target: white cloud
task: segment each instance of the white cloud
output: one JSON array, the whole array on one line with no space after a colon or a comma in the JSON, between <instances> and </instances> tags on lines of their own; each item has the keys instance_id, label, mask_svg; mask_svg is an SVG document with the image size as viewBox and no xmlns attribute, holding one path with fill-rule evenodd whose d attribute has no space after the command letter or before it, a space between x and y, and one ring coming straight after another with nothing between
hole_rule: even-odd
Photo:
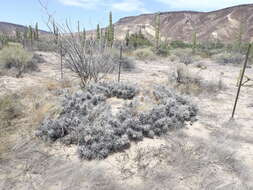
<instances>
[{"instance_id":1,"label":"white cloud","mask_svg":"<svg viewBox=\"0 0 253 190\"><path fill-rule=\"evenodd\" d=\"M71 6L75 6L84 8L89 9L94 9L101 6L105 6L111 2L107 0L60 0L58 1L64 4L64 5Z\"/></svg>"},{"instance_id":2,"label":"white cloud","mask_svg":"<svg viewBox=\"0 0 253 190\"><path fill-rule=\"evenodd\" d=\"M157 1L168 5L170 9L191 10L211 10L223 8L240 4L248 4L252 3L252 0L155 0Z\"/></svg>"},{"instance_id":3,"label":"white cloud","mask_svg":"<svg viewBox=\"0 0 253 190\"><path fill-rule=\"evenodd\" d=\"M95 9L101 7L101 8L105 8L109 10L115 10L127 12L138 11L143 12L147 12L147 11L144 6L144 3L140 0L120 0L122 1L116 0L58 0L58 1L67 6L74 6L81 7L87 9Z\"/></svg>"},{"instance_id":4,"label":"white cloud","mask_svg":"<svg viewBox=\"0 0 253 190\"><path fill-rule=\"evenodd\" d=\"M120 11L129 12L136 11L145 12L149 12L145 9L144 4L144 3L139 0L123 0L125 1L114 3L112 4L112 8Z\"/></svg>"}]
</instances>

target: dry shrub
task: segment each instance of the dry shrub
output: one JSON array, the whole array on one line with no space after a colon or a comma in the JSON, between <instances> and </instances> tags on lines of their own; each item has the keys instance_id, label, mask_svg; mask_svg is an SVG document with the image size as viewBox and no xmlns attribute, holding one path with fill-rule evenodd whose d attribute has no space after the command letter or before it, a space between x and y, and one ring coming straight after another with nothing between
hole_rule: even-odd
<instances>
[{"instance_id":1,"label":"dry shrub","mask_svg":"<svg viewBox=\"0 0 253 190\"><path fill-rule=\"evenodd\" d=\"M192 50L190 49L175 49L171 51L171 54L176 56L177 57L178 57L180 63L183 63L187 65L192 63L193 61Z\"/></svg>"},{"instance_id":2,"label":"dry shrub","mask_svg":"<svg viewBox=\"0 0 253 190\"><path fill-rule=\"evenodd\" d=\"M213 56L212 59L213 59L219 63L222 64L242 64L245 57L245 56L240 53L232 53L224 52L226 53L221 53Z\"/></svg>"},{"instance_id":3,"label":"dry shrub","mask_svg":"<svg viewBox=\"0 0 253 190\"><path fill-rule=\"evenodd\" d=\"M225 87L220 76L219 79L215 79L211 81L203 79L199 74L198 72L193 72L190 68L183 64L178 64L176 67L175 71L169 75L169 82L173 84L180 92L187 94L195 94L195 95L203 93L215 93L221 90L225 89Z\"/></svg>"},{"instance_id":4,"label":"dry shrub","mask_svg":"<svg viewBox=\"0 0 253 190\"><path fill-rule=\"evenodd\" d=\"M46 82L46 86L49 91L51 91L58 90L60 87L60 85L58 81L57 81L50 80Z\"/></svg>"},{"instance_id":5,"label":"dry shrub","mask_svg":"<svg viewBox=\"0 0 253 190\"><path fill-rule=\"evenodd\" d=\"M149 48L140 48L142 49L138 49L133 52L133 54L137 59L142 60L155 60L156 58L156 57L153 51Z\"/></svg>"},{"instance_id":6,"label":"dry shrub","mask_svg":"<svg viewBox=\"0 0 253 190\"><path fill-rule=\"evenodd\" d=\"M175 62L178 61L178 57L175 55L171 55L170 54L169 59L171 62Z\"/></svg>"},{"instance_id":7,"label":"dry shrub","mask_svg":"<svg viewBox=\"0 0 253 190\"><path fill-rule=\"evenodd\" d=\"M23 106L20 101L20 97L17 96L19 95L13 94L9 94L1 97L0 98L0 160L1 158L1 154L4 153L8 150L9 146L9 136L16 131L14 127L15 125L15 120L22 116L23 112Z\"/></svg>"},{"instance_id":8,"label":"dry shrub","mask_svg":"<svg viewBox=\"0 0 253 190\"><path fill-rule=\"evenodd\" d=\"M7 69L11 69L13 68L17 70L17 72L16 77L20 77L24 72L30 69L34 69L35 66L34 65L32 61L33 54L29 52L26 51L21 45L21 44L12 43L7 46L3 48L0 52L0 59L2 64L2 68Z\"/></svg>"},{"instance_id":9,"label":"dry shrub","mask_svg":"<svg viewBox=\"0 0 253 190\"><path fill-rule=\"evenodd\" d=\"M63 89L67 88L71 88L72 86L72 85L71 81L67 79L64 79L60 81L54 80L48 80L43 83L45 83L45 87L46 87L48 91L54 91Z\"/></svg>"}]
</instances>

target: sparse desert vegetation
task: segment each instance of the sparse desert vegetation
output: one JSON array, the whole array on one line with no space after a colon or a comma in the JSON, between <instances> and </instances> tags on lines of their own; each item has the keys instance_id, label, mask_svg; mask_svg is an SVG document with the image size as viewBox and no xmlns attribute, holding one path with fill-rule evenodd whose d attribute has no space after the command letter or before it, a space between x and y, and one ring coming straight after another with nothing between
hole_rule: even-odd
<instances>
[{"instance_id":1,"label":"sparse desert vegetation","mask_svg":"<svg viewBox=\"0 0 253 190\"><path fill-rule=\"evenodd\" d=\"M47 13L50 32L39 31L38 24L20 29L16 28L14 35L0 34L0 189L7 190L60 189L76 190L80 189L95 190L131 189L142 190L146 189L155 190L171 189L176 190L204 189L249 190L253 188L253 156L252 102L253 96L252 68L253 50L249 53L248 62L234 119L230 119L239 80L247 53L248 41L239 36L229 43L222 39L200 38L207 34L199 32L190 18L186 23L192 26L184 30L190 38L186 40L168 37L163 27L167 13L159 13L152 15L152 26L147 25L133 25L126 30L124 18L118 25L113 23L113 13L109 13L108 26L102 27L98 23L95 31L85 30L78 20L75 30L67 20L65 25L58 23L48 12L47 7L42 4ZM147 15L145 23L151 18ZM135 18L128 17L128 22Z\"/></svg>"}]
</instances>

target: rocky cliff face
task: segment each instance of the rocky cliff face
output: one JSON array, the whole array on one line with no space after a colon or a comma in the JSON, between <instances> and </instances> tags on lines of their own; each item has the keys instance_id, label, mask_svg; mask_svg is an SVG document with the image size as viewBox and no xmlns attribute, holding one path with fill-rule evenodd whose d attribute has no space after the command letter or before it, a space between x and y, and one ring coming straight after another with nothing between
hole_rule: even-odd
<instances>
[{"instance_id":1,"label":"rocky cliff face","mask_svg":"<svg viewBox=\"0 0 253 190\"><path fill-rule=\"evenodd\" d=\"M196 31L198 40L202 41L207 40L214 40L218 39L225 43L235 41L238 37L241 30L242 32L242 37L243 41L253 40L253 3L248 5L243 5L231 7L215 11L209 12L195 12L191 11L169 12L160 13L161 27L161 35L163 40L176 40L191 41L194 31ZM128 30L132 33L138 32L140 30L149 38L154 38L155 30L155 14L142 14L144 15L123 18L118 21L115 25L115 30L117 35L119 39L123 39L125 35Z\"/></svg>"}]
</instances>

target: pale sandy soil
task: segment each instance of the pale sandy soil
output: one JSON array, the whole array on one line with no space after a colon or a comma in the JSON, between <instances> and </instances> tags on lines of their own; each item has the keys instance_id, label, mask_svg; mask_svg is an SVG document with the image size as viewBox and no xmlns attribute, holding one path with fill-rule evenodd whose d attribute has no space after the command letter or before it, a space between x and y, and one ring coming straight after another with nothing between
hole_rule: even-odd
<instances>
[{"instance_id":1,"label":"pale sandy soil","mask_svg":"<svg viewBox=\"0 0 253 190\"><path fill-rule=\"evenodd\" d=\"M59 143L51 144L44 143L32 135L28 135L23 132L15 135L15 142L5 159L0 160L0 189L5 190L13 189L22 190L36 189L41 190L77 190L81 189L104 190L134 189L141 190L200 190L204 189L213 190L253 190L253 87L243 87L236 112L235 120L230 121L231 113L236 91L236 81L240 68L235 66L222 66L207 60L202 61L208 68L199 72L202 77L207 80L216 80L220 77L227 88L217 93L204 93L190 98L198 105L199 109L198 121L180 130L172 131L165 136L153 139L145 139L141 142L132 144L130 149L120 153L116 153L101 161L79 161L75 146L65 147ZM138 72L123 73L122 80L137 84L141 89L140 98L149 95L151 87L156 84L170 85L168 81L168 73L174 70L176 64L165 60L146 63L137 62ZM43 85L45 80L60 80L58 59L47 53L42 54L48 62L40 65L41 72L26 75L21 80L9 77L0 77L1 94L5 91L18 91L27 87L37 88ZM116 99L109 99L115 112L123 103ZM249 68L246 72L248 76L253 76L253 69ZM194 65L190 65L191 70L199 71ZM74 80L66 70L67 75L70 80ZM112 75L108 78L116 79L116 76Z\"/></svg>"}]
</instances>

